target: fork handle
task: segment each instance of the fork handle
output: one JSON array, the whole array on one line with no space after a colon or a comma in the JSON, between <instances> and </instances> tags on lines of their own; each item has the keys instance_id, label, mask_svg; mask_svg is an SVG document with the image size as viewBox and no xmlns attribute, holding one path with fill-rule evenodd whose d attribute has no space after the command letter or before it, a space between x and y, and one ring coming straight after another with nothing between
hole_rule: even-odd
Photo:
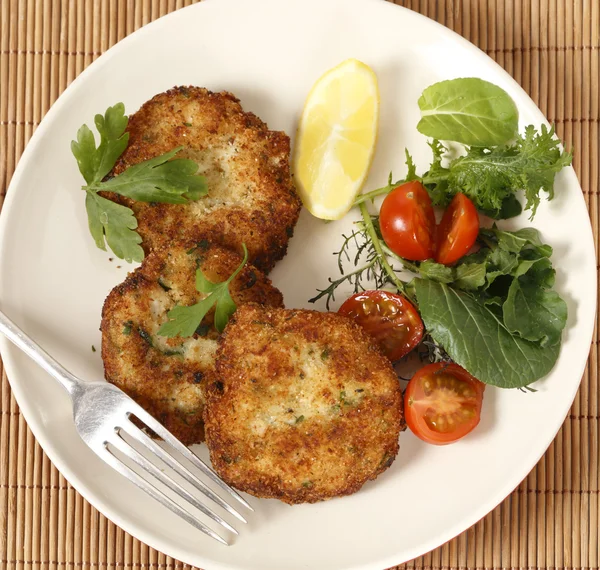
<instances>
[{"instance_id":1,"label":"fork handle","mask_svg":"<svg viewBox=\"0 0 600 570\"><path fill-rule=\"evenodd\" d=\"M27 335L4 314L0 310L0 332L9 340L24 352L42 368L62 384L62 385L71 395L81 387L82 381L68 371Z\"/></svg>"}]
</instances>

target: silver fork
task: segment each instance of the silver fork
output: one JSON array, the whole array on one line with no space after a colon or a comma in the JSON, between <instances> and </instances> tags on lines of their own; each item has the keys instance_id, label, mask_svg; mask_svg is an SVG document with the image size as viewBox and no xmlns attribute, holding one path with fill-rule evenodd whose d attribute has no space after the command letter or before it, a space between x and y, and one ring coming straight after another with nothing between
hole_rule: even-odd
<instances>
[{"instance_id":1,"label":"silver fork","mask_svg":"<svg viewBox=\"0 0 600 570\"><path fill-rule=\"evenodd\" d=\"M240 514L207 486L194 472L161 446L131 421L130 416L134 416L161 438L171 449L176 451L195 468L242 505L252 511L252 507L197 456L177 439L147 412L117 387L106 382L85 382L73 375L55 360L13 323L7 316L0 312L0 332L52 376L61 383L72 398L74 420L78 433L87 445L104 461L174 513L207 535L226 545L227 541L203 523L188 507L193 507L233 533L238 534L234 528L173 478L168 476L157 464L161 462L189 484L197 491L243 522L247 522ZM115 450L126 457L185 501L188 508L184 508L156 486L125 463L115 454ZM144 453L130 445L123 435L137 443Z\"/></svg>"}]
</instances>

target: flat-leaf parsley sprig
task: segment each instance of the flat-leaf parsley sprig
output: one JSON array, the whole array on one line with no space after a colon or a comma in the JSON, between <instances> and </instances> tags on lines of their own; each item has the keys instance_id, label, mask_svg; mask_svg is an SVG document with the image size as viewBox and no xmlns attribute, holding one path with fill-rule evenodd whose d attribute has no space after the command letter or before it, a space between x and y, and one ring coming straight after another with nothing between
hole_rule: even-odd
<instances>
[{"instance_id":1,"label":"flat-leaf parsley sprig","mask_svg":"<svg viewBox=\"0 0 600 570\"><path fill-rule=\"evenodd\" d=\"M158 331L159 335L172 338L178 336L183 338L193 336L202 322L205 316L214 305L215 309L214 324L218 332L222 332L231 316L237 308L229 292L229 285L246 265L248 258L248 252L246 247L243 243L244 256L241 263L225 282L213 283L206 278L199 268L196 272L196 289L207 296L197 303L190 306L177 306L167 313L168 321L164 323Z\"/></svg>"},{"instance_id":2,"label":"flat-leaf parsley sprig","mask_svg":"<svg viewBox=\"0 0 600 570\"><path fill-rule=\"evenodd\" d=\"M128 122L122 102L107 109L104 115L95 115L95 124L100 136L100 143L97 147L94 134L85 123L78 131L77 140L71 142L71 150L77 161L79 169L86 182L82 188L86 193L86 208L90 232L98 248L106 251L106 242L116 256L127 261L142 261L144 253L140 245L142 239L136 231L137 223L134 213L130 208L113 202L99 195L101 191L112 192L138 201L182 204L207 194L206 177L197 174L198 166L193 160L173 158L184 147L177 147L166 153L130 167L120 174L109 179L105 179L127 147L130 133L125 132Z\"/></svg>"}]
</instances>

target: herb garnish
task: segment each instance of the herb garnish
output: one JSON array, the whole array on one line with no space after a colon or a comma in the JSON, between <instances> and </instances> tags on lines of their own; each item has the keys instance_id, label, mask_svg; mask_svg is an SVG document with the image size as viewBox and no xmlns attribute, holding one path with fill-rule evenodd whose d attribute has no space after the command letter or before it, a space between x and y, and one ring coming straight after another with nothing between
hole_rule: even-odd
<instances>
[{"instance_id":1,"label":"herb garnish","mask_svg":"<svg viewBox=\"0 0 600 570\"><path fill-rule=\"evenodd\" d=\"M98 191L112 192L138 201L182 204L199 198L207 193L206 179L197 173L198 165L190 159L174 159L175 155L184 147L177 147L166 153L132 166L119 175L104 180L128 145L129 133L125 132L128 122L122 102L107 109L104 115L95 115L95 124L100 136L100 143L97 147L93 132L84 124L78 131L76 141L71 142L71 150L77 161L79 169L86 182L82 188L86 193L86 208L90 232L98 248L106 251L106 243L116 256L129 262L143 260L144 252L140 245L142 239L136 231L137 221L131 209L100 196Z\"/></svg>"},{"instance_id":2,"label":"herb garnish","mask_svg":"<svg viewBox=\"0 0 600 570\"><path fill-rule=\"evenodd\" d=\"M248 259L248 252L246 247L243 243L244 256L241 263L225 282L213 283L206 278L200 268L196 272L196 289L207 296L197 303L190 306L177 306L167 313L168 320L159 329L158 334L167 337L191 337L198 329L209 310L214 306L215 310L214 324L217 331L222 332L231 316L237 308L229 292L229 285L245 266Z\"/></svg>"}]
</instances>

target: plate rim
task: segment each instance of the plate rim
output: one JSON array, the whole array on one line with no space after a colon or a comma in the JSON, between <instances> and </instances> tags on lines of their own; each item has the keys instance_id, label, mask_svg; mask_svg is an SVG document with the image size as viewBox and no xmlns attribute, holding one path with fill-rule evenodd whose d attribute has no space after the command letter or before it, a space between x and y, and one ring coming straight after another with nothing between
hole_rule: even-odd
<instances>
[{"instance_id":1,"label":"plate rim","mask_svg":"<svg viewBox=\"0 0 600 570\"><path fill-rule=\"evenodd\" d=\"M29 428L45 453L53 464L79 494L106 518L143 543L178 560L192 564L207 564L200 559L188 562L179 554L176 546L152 536L148 537L134 523L113 509L81 479L76 475L67 462L62 460L49 437L44 432L42 424L30 421L33 411L19 382L13 382L18 376L18 367L12 357L20 351L4 338L0 338L0 353L14 397ZM169 13L139 28L112 46L82 71L63 91L49 109L26 145L16 167L7 190L0 217L0 244L6 240L8 221L20 179L30 159L42 142L45 132L53 119L68 102L71 93L93 73L117 54L130 42L137 41L139 37L160 26L185 10L197 10L208 4L235 4L244 0L205 0ZM393 566L427 553L470 528L505 500L535 466L546 452L562 426L579 389L589 354L577 369L578 381L573 384L573 391L564 400L568 405L557 426L533 463L514 470L520 475L512 477L492 499L472 511L470 517L464 517L441 536L433 537L408 550L409 557L402 561L391 556L373 561L367 565L348 566L353 569L379 568ZM477 46L456 32L427 16L385 0L351 0L356 6L383 5L390 10L399 10L433 27L440 33L470 52L475 53L505 79L531 106L532 113L538 115L539 124L549 125L547 119L523 87L499 64ZM566 170L582 192L580 199L584 201L583 192L573 166L569 166ZM591 319L585 335L591 345L595 319ZM225 569L231 567L210 559L211 568ZM313 5L319 5L319 0L303 0L302 4L308 9ZM591 244L595 252L594 238L589 217L587 227L590 231ZM597 291L598 278L594 271L594 289ZM597 292L594 300L593 315L597 310ZM273 0L253 0L257 4L261 2L267 3ZM341 4L341 0L326 0L332 2Z\"/></svg>"}]
</instances>

